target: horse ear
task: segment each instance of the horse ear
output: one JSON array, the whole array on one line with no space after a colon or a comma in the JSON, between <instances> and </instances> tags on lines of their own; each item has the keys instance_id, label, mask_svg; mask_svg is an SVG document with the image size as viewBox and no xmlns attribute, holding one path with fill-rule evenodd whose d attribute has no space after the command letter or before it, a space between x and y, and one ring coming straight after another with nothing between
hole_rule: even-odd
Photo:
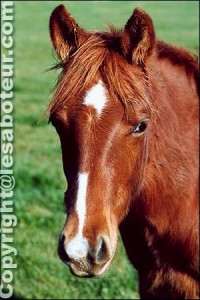
<instances>
[{"instance_id":1,"label":"horse ear","mask_svg":"<svg viewBox=\"0 0 200 300\"><path fill-rule=\"evenodd\" d=\"M139 65L144 65L147 59L151 55L155 42L155 35L153 23L149 15L139 8L136 8L133 13L133 14L126 24L122 36L122 48L126 58L129 62L138 64Z\"/></svg>"},{"instance_id":2,"label":"horse ear","mask_svg":"<svg viewBox=\"0 0 200 300\"><path fill-rule=\"evenodd\" d=\"M66 9L64 5L58 5L51 14L49 26L51 39L54 47L58 55L61 59L62 61L66 60L69 56L71 54L75 51L85 42L86 38L86 32L81 28L79 26L75 21L73 18Z\"/></svg>"}]
</instances>

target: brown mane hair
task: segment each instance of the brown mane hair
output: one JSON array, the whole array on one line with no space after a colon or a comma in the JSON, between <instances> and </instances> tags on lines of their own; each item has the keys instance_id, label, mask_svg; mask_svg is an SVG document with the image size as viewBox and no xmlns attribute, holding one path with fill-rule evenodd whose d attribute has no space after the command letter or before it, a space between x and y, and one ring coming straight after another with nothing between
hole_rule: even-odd
<instances>
[{"instance_id":1,"label":"brown mane hair","mask_svg":"<svg viewBox=\"0 0 200 300\"><path fill-rule=\"evenodd\" d=\"M177 65L185 67L185 71L188 76L193 76L196 82L197 88L200 86L198 85L199 77L198 56L195 54L188 51L183 48L177 46L171 45L163 41L158 40L156 46L157 54L159 59L169 59L173 65Z\"/></svg>"},{"instance_id":2,"label":"brown mane hair","mask_svg":"<svg viewBox=\"0 0 200 300\"><path fill-rule=\"evenodd\" d=\"M77 94L82 94L82 92L88 89L96 76L98 71L108 88L112 96L117 96L125 107L129 101L138 101L138 104L145 102L147 106L151 107L151 103L146 96L146 94L142 87L141 83L145 80L144 75L139 68L134 76L131 66L124 63L123 55L120 51L120 32L112 28L110 32L102 32L91 35L87 41L65 62L57 65L55 68L62 67L63 69L56 86L57 90L54 99L50 104L48 108L48 111L54 112L55 110L64 105L68 98L72 98L77 97ZM130 94L136 94L137 98L130 98ZM133 81L133 77L138 77L141 79ZM63 87L65 87L64 92L63 91ZM77 62L82 62L78 64Z\"/></svg>"}]
</instances>

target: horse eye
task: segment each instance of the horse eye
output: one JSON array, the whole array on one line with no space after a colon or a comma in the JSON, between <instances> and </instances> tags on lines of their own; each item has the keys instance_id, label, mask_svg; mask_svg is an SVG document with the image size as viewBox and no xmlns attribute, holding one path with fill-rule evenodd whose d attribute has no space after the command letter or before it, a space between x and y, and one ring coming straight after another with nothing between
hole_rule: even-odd
<instances>
[{"instance_id":1,"label":"horse eye","mask_svg":"<svg viewBox=\"0 0 200 300\"><path fill-rule=\"evenodd\" d=\"M138 124L134 126L133 125L132 132L134 134L143 133L147 127L147 122L148 121L144 120L142 121Z\"/></svg>"}]
</instances>

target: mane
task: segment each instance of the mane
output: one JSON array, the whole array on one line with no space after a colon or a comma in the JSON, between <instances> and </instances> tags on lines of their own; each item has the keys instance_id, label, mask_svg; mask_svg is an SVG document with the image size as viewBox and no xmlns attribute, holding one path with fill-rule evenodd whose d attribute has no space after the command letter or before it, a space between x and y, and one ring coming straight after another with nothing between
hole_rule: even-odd
<instances>
[{"instance_id":1,"label":"mane","mask_svg":"<svg viewBox=\"0 0 200 300\"><path fill-rule=\"evenodd\" d=\"M193 75L194 79L198 88L199 77L198 56L194 54L183 48L172 45L169 44L163 41L158 40L156 45L158 58L161 59L167 58L174 65L176 65L183 66L187 75Z\"/></svg>"},{"instance_id":2,"label":"mane","mask_svg":"<svg viewBox=\"0 0 200 300\"><path fill-rule=\"evenodd\" d=\"M55 66L54 68L62 67L62 71L55 86L56 90L54 97L46 110L52 113L65 104L70 96L70 98L77 98L77 96L83 94L93 81L98 72L107 86L109 91L112 95L120 100L125 108L127 107L128 103L133 103L137 102L137 104L148 109L152 110L152 104L145 90L148 86L147 82L148 80L146 74L137 68L132 68L130 64L125 63L121 47L121 39L122 31L118 30L111 26L110 27L110 32L92 32L87 41L67 60ZM170 60L172 64L184 66L187 75L193 74L198 87L198 70L197 57L196 57L184 49L173 46L161 41L157 41L156 46L157 58L162 59L166 58Z\"/></svg>"},{"instance_id":3,"label":"mane","mask_svg":"<svg viewBox=\"0 0 200 300\"><path fill-rule=\"evenodd\" d=\"M151 103L147 97L144 88L146 81L144 74L140 69L133 70L132 66L125 62L121 48L121 32L110 26L110 32L94 32L84 44L65 62L57 65L55 68L59 67L63 68L56 85L56 90L53 101L49 105L47 110L52 113L67 102L68 98L77 98L79 95L84 94L84 91L89 88L94 79L98 73L107 87L111 95L118 98L122 103L124 107L127 107L128 103L133 103L137 100L138 105L149 108L151 107Z\"/></svg>"}]
</instances>

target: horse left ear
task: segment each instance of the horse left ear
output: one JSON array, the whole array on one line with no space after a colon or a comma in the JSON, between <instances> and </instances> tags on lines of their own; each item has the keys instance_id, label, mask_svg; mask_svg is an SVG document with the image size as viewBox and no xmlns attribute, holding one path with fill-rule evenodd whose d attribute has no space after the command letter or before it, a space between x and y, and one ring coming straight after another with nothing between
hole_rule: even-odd
<instances>
[{"instance_id":1,"label":"horse left ear","mask_svg":"<svg viewBox=\"0 0 200 300\"><path fill-rule=\"evenodd\" d=\"M122 36L122 48L126 58L131 63L135 63L138 65L145 65L146 61L151 54L155 43L155 35L153 23L149 15L139 8L136 8L133 13L133 14L126 24Z\"/></svg>"},{"instance_id":2,"label":"horse left ear","mask_svg":"<svg viewBox=\"0 0 200 300\"><path fill-rule=\"evenodd\" d=\"M81 28L76 22L66 9L64 5L58 5L54 10L51 15L49 25L51 39L54 47L58 55L61 59L63 61L65 60L85 42L87 38L87 34L86 31Z\"/></svg>"}]
</instances>

